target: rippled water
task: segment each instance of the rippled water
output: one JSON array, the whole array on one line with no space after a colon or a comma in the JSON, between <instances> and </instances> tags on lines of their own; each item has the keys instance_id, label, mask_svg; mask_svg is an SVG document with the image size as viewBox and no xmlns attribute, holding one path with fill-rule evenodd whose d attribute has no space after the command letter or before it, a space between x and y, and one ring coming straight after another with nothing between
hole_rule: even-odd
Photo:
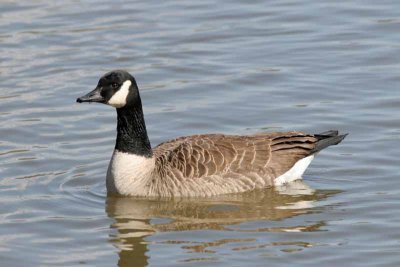
<instances>
[{"instance_id":1,"label":"rippled water","mask_svg":"<svg viewBox=\"0 0 400 267\"><path fill-rule=\"evenodd\" d=\"M149 1L126 3L122 1L1 1L0 10L0 266L146 266L206 265L211 266L340 266L400 266L400 234L400 179L399 175L400 105L400 3L396 1L349 1L338 3L327 1L229 1ZM237 134L293 129L315 132L336 128L351 133L342 144L322 152L307 171L303 181L280 189L271 189L207 199L158 200L150 199L106 198L105 173L114 144L116 111L101 105L77 105L75 99L95 86L100 75L114 68L124 68L135 74L140 87L149 134L153 145L170 138L188 134L219 132Z\"/></svg>"}]
</instances>

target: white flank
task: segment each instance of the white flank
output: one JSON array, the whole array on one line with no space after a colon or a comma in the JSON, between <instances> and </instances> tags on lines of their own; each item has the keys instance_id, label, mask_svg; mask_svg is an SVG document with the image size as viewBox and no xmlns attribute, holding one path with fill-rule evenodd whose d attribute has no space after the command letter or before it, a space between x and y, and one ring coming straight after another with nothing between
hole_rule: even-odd
<instances>
[{"instance_id":1,"label":"white flank","mask_svg":"<svg viewBox=\"0 0 400 267\"><path fill-rule=\"evenodd\" d=\"M112 96L108 102L108 104L116 108L120 108L125 106L126 104L127 97L129 93L129 89L131 85L132 84L130 80L128 80L124 82L119 90Z\"/></svg>"},{"instance_id":2,"label":"white flank","mask_svg":"<svg viewBox=\"0 0 400 267\"><path fill-rule=\"evenodd\" d=\"M294 166L288 171L274 180L275 185L278 186L288 183L301 178L303 174L311 162L314 158L314 155L311 155L296 162Z\"/></svg>"},{"instance_id":3,"label":"white flank","mask_svg":"<svg viewBox=\"0 0 400 267\"><path fill-rule=\"evenodd\" d=\"M116 193L123 195L141 195L143 196L148 194L149 186L155 166L155 162L154 158L149 158L132 154L121 152L115 150L112 157L108 168L107 177L107 192Z\"/></svg>"}]
</instances>

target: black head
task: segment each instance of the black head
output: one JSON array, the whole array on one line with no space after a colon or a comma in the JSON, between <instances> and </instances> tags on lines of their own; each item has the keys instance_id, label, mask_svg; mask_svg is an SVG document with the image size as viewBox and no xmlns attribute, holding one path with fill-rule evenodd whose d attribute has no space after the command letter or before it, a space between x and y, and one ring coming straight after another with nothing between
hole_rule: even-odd
<instances>
[{"instance_id":1,"label":"black head","mask_svg":"<svg viewBox=\"0 0 400 267\"><path fill-rule=\"evenodd\" d=\"M96 88L92 91L76 100L78 103L87 102L94 102L106 104L110 105L116 108L121 108L133 103L139 98L138 88L135 80L133 76L126 71L122 70L114 70L103 75L100 79Z\"/></svg>"}]
</instances>

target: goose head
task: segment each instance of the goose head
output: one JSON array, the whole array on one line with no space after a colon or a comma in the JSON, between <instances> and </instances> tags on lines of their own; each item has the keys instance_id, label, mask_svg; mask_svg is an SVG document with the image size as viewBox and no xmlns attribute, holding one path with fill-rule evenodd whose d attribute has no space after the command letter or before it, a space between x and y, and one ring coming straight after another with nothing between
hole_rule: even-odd
<instances>
[{"instance_id":1,"label":"goose head","mask_svg":"<svg viewBox=\"0 0 400 267\"><path fill-rule=\"evenodd\" d=\"M95 89L81 97L77 98L77 103L88 102L93 102L106 104L116 108L117 114L117 136L115 149L120 152L128 153L141 156L148 157L152 157L152 151L145 124L139 91L134 77L124 70L114 70L103 75L100 79Z\"/></svg>"},{"instance_id":2,"label":"goose head","mask_svg":"<svg viewBox=\"0 0 400 267\"><path fill-rule=\"evenodd\" d=\"M77 103L88 102L93 102L106 104L116 108L123 108L130 105L134 105L140 99L137 85L135 80L133 76L126 71L122 70L115 70L105 74L100 78L96 88L87 94L81 97L77 98Z\"/></svg>"}]
</instances>

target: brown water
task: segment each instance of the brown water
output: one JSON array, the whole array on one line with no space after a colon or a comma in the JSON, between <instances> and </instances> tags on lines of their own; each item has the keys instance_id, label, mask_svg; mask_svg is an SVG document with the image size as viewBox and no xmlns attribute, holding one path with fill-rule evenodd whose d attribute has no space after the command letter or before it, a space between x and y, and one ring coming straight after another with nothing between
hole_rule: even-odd
<instances>
[{"instance_id":1,"label":"brown water","mask_svg":"<svg viewBox=\"0 0 400 267\"><path fill-rule=\"evenodd\" d=\"M0 9L0 266L266 266L400 266L400 175L399 171L400 111L400 1L345 1L338 3L327 1L214 1L149 1L126 3L122 1L1 1ZM286 187L206 199L159 200L149 199L106 198L105 174L115 139L115 111L103 105L78 105L75 98L94 88L100 75L115 68L125 68L134 74L140 87L149 134L153 145L171 138L188 134L220 132L232 134L247 134L263 131L299 130L317 132L336 128L351 133L342 144L320 153L306 173L303 181Z\"/></svg>"}]
</instances>

